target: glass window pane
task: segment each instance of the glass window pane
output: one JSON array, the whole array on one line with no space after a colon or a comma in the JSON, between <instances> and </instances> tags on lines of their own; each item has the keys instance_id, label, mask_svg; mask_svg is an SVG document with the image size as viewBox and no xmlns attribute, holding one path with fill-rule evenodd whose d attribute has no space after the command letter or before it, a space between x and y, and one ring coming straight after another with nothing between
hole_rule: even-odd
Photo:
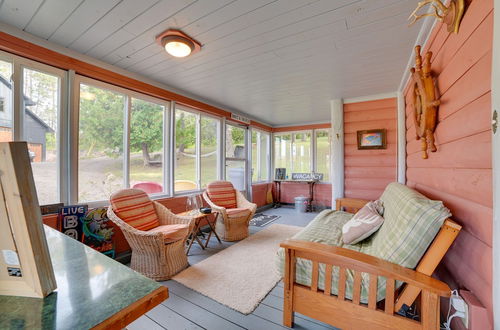
<instances>
[{"instance_id":1,"label":"glass window pane","mask_svg":"<svg viewBox=\"0 0 500 330\"><path fill-rule=\"evenodd\" d=\"M59 77L49 74L25 68L23 72L24 114L24 138L27 142L30 156L35 183L40 204L56 203L60 201L58 182L58 167L57 163L58 155L57 147L58 125L60 85Z\"/></svg>"},{"instance_id":2,"label":"glass window pane","mask_svg":"<svg viewBox=\"0 0 500 330\"><path fill-rule=\"evenodd\" d=\"M311 133L293 133L294 136L292 152L292 168L293 172L298 173L306 173L311 172Z\"/></svg>"},{"instance_id":3,"label":"glass window pane","mask_svg":"<svg viewBox=\"0 0 500 330\"><path fill-rule=\"evenodd\" d=\"M253 131L252 134L252 181L257 182L262 181L266 181L269 179L268 174L269 150L269 139L270 135L266 133L258 131Z\"/></svg>"},{"instance_id":4,"label":"glass window pane","mask_svg":"<svg viewBox=\"0 0 500 330\"><path fill-rule=\"evenodd\" d=\"M8 62L0 60L0 79L1 83L0 88L0 142L8 142L12 141L13 137L13 110L12 87L11 79L12 73L12 64Z\"/></svg>"},{"instance_id":5,"label":"glass window pane","mask_svg":"<svg viewBox=\"0 0 500 330\"><path fill-rule=\"evenodd\" d=\"M197 185L196 181L197 177L196 172L196 135L197 115L183 110L176 109L175 114L175 136L176 140L175 177L174 191L178 192L197 189Z\"/></svg>"},{"instance_id":6,"label":"glass window pane","mask_svg":"<svg viewBox=\"0 0 500 330\"><path fill-rule=\"evenodd\" d=\"M163 186L163 124L164 106L138 99L132 97L131 112L130 135L130 187L142 183L139 187L149 193L158 193L164 191Z\"/></svg>"},{"instance_id":7,"label":"glass window pane","mask_svg":"<svg viewBox=\"0 0 500 330\"><path fill-rule=\"evenodd\" d=\"M234 188L240 191L246 191L245 185L246 180L245 169L245 161L237 160L226 160L226 180L230 181L233 184Z\"/></svg>"},{"instance_id":8,"label":"glass window pane","mask_svg":"<svg viewBox=\"0 0 500 330\"><path fill-rule=\"evenodd\" d=\"M260 175L259 177L259 181L265 181L269 180L268 168L269 158L269 134L264 133L260 133L260 158L259 171Z\"/></svg>"},{"instance_id":9,"label":"glass window pane","mask_svg":"<svg viewBox=\"0 0 500 330\"><path fill-rule=\"evenodd\" d=\"M245 144L245 129L243 128L230 125L226 125L226 157L231 158L235 158L246 159Z\"/></svg>"},{"instance_id":10,"label":"glass window pane","mask_svg":"<svg viewBox=\"0 0 500 330\"><path fill-rule=\"evenodd\" d=\"M201 163L201 182L202 188L206 187L208 183L217 180L218 176L217 169L218 140L219 120L202 116L201 119L201 157L200 161Z\"/></svg>"},{"instance_id":11,"label":"glass window pane","mask_svg":"<svg viewBox=\"0 0 500 330\"><path fill-rule=\"evenodd\" d=\"M259 181L259 165L258 167L259 158L258 153L259 155L258 145L259 133L255 131L252 131L251 137L252 163L251 174L252 172L252 181L255 182Z\"/></svg>"},{"instance_id":12,"label":"glass window pane","mask_svg":"<svg viewBox=\"0 0 500 330\"><path fill-rule=\"evenodd\" d=\"M291 145L291 134L286 134L284 135L276 135L274 138L274 152L275 168L286 168L286 173L289 178L291 178L292 168Z\"/></svg>"},{"instance_id":13,"label":"glass window pane","mask_svg":"<svg viewBox=\"0 0 500 330\"><path fill-rule=\"evenodd\" d=\"M124 117L126 97L121 94L89 85L81 84L80 89L79 129L78 196L79 202L102 200L108 200L111 193L123 188L123 147Z\"/></svg>"},{"instance_id":14,"label":"glass window pane","mask_svg":"<svg viewBox=\"0 0 500 330\"><path fill-rule=\"evenodd\" d=\"M316 156L316 164L317 170L316 168L317 173L323 173L323 181L330 182L330 166L331 160L330 156L331 152L330 145L330 135L328 130L317 130L316 133L316 147L317 151Z\"/></svg>"}]
</instances>

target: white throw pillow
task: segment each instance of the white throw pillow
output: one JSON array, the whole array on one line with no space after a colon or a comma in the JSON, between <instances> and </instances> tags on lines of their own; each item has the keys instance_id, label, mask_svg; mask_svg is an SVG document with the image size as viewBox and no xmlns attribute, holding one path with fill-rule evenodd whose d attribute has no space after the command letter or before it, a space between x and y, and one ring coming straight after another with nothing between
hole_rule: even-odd
<instances>
[{"instance_id":1,"label":"white throw pillow","mask_svg":"<svg viewBox=\"0 0 500 330\"><path fill-rule=\"evenodd\" d=\"M369 202L362 208L346 223L344 225L342 229L342 239L345 244L355 244L369 237L381 227L385 219L381 215L383 212L383 206L381 200Z\"/></svg>"}]
</instances>

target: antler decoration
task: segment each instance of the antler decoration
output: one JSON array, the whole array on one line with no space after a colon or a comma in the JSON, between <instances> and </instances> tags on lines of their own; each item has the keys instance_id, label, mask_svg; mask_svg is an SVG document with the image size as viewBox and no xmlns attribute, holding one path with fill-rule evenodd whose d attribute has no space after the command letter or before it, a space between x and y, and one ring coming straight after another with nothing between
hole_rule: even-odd
<instances>
[{"instance_id":1,"label":"antler decoration","mask_svg":"<svg viewBox=\"0 0 500 330\"><path fill-rule=\"evenodd\" d=\"M445 23L448 25L448 32L458 33L460 23L464 13L465 9L465 5L464 0L451 0L448 6L444 5L444 3L440 0L425 0L418 3L417 8L412 12L408 19L410 21L409 26L413 25L417 21L423 17L432 16ZM424 14L418 14L419 10L429 4L433 7L433 12L429 12Z\"/></svg>"}]
</instances>

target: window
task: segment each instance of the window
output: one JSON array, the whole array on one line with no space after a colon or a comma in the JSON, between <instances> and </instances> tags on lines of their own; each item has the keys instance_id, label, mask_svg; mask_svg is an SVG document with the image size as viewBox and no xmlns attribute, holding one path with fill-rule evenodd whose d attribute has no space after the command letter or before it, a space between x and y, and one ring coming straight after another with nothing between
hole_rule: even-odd
<instances>
[{"instance_id":1,"label":"window","mask_svg":"<svg viewBox=\"0 0 500 330\"><path fill-rule=\"evenodd\" d=\"M316 144L315 142L316 150L316 167L315 172L323 174L323 181L328 182L330 181L331 148L331 144L329 130L325 129L320 130L315 130L315 134Z\"/></svg>"},{"instance_id":2,"label":"window","mask_svg":"<svg viewBox=\"0 0 500 330\"><path fill-rule=\"evenodd\" d=\"M163 178L164 168L164 137L164 121L165 107L161 105L133 97L131 105L130 134L130 181L129 185L132 187L137 184L141 184L150 193L159 193L164 191L164 182Z\"/></svg>"},{"instance_id":3,"label":"window","mask_svg":"<svg viewBox=\"0 0 500 330\"><path fill-rule=\"evenodd\" d=\"M252 182L269 181L269 171L268 171L270 156L269 149L270 135L266 133L256 130L252 130Z\"/></svg>"},{"instance_id":4,"label":"window","mask_svg":"<svg viewBox=\"0 0 500 330\"><path fill-rule=\"evenodd\" d=\"M197 181L196 153L197 144L196 140L197 132L197 115L193 113L177 109L175 110L175 139L176 143L175 162L175 167L174 171L175 175L175 182L174 191L178 192L179 191L194 190L198 188Z\"/></svg>"},{"instance_id":5,"label":"window","mask_svg":"<svg viewBox=\"0 0 500 330\"><path fill-rule=\"evenodd\" d=\"M40 204L48 204L60 201L59 189L58 152L58 141L59 131L58 126L60 103L60 77L55 75L27 68L23 68L23 100L24 114L23 118L24 130L24 140L28 142L28 147L38 198Z\"/></svg>"},{"instance_id":6,"label":"window","mask_svg":"<svg viewBox=\"0 0 500 330\"><path fill-rule=\"evenodd\" d=\"M226 152L225 175L227 180L233 184L234 188L240 191L246 191L247 187L247 162L246 139L247 128L236 124L226 123L226 144L225 148Z\"/></svg>"},{"instance_id":7,"label":"window","mask_svg":"<svg viewBox=\"0 0 500 330\"><path fill-rule=\"evenodd\" d=\"M307 173L312 171L312 167L311 160L312 162L311 143L311 132L302 132L298 133L292 133L292 171L298 173Z\"/></svg>"},{"instance_id":8,"label":"window","mask_svg":"<svg viewBox=\"0 0 500 330\"><path fill-rule=\"evenodd\" d=\"M211 182L217 180L218 176L218 151L219 129L220 121L209 117L201 116L201 147L200 162L201 172L200 176L201 180L201 188L205 188Z\"/></svg>"},{"instance_id":9,"label":"window","mask_svg":"<svg viewBox=\"0 0 500 330\"><path fill-rule=\"evenodd\" d=\"M331 159L330 152L330 135L328 129L317 129L319 130L281 133L274 135L274 168L286 168L287 178L291 178L291 173L307 173L314 172L323 174L323 181L330 182L330 163Z\"/></svg>"},{"instance_id":10,"label":"window","mask_svg":"<svg viewBox=\"0 0 500 330\"><path fill-rule=\"evenodd\" d=\"M177 106L175 113L175 166L174 170L175 178L174 191L179 192L197 190L206 187L207 184L219 178L219 140L220 120L215 118L203 115L186 108Z\"/></svg>"},{"instance_id":11,"label":"window","mask_svg":"<svg viewBox=\"0 0 500 330\"><path fill-rule=\"evenodd\" d=\"M0 112L5 112L5 99L4 97L0 97Z\"/></svg>"},{"instance_id":12,"label":"window","mask_svg":"<svg viewBox=\"0 0 500 330\"><path fill-rule=\"evenodd\" d=\"M110 194L124 187L123 151L124 147L124 122L126 110L126 97L121 93L81 83L80 88L79 117L78 200L80 202L104 200L109 199Z\"/></svg>"}]
</instances>

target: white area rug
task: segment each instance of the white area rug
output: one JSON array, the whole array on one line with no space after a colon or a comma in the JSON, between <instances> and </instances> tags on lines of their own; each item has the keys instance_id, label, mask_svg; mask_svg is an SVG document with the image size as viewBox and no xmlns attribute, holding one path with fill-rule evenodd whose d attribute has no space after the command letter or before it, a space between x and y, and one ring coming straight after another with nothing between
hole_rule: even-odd
<instances>
[{"instance_id":1,"label":"white area rug","mask_svg":"<svg viewBox=\"0 0 500 330\"><path fill-rule=\"evenodd\" d=\"M292 236L302 229L301 227L278 224L274 224L255 234L188 268L177 275L172 279L220 303L245 314L251 313L272 289L280 279L275 264L276 253L281 242Z\"/></svg>"}]
</instances>

